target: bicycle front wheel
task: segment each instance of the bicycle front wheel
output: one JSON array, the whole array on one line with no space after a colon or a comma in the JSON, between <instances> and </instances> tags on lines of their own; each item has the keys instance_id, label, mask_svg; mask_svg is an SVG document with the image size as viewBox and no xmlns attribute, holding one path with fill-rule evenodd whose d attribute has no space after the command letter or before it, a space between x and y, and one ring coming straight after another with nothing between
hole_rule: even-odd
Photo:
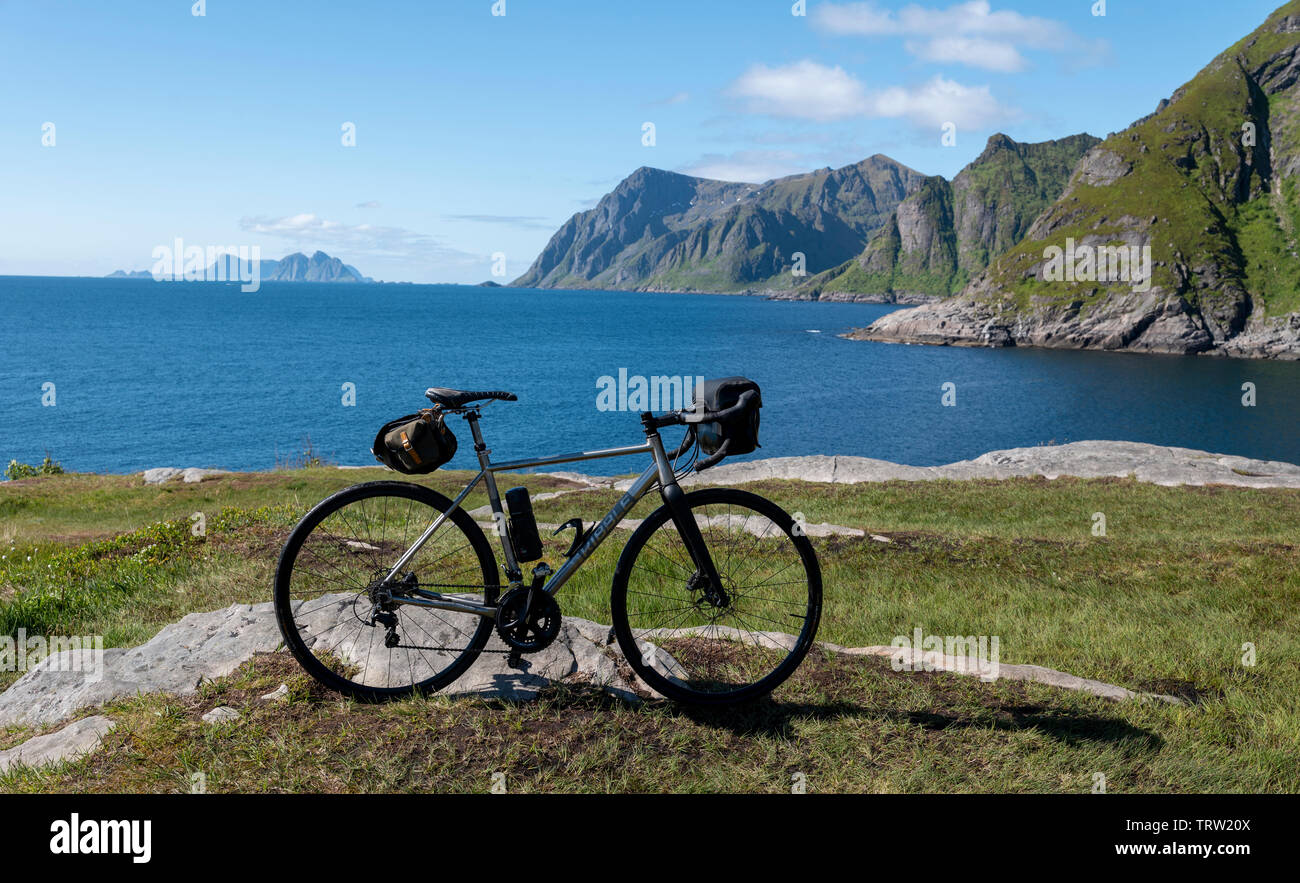
<instances>
[{"instance_id":1,"label":"bicycle front wheel","mask_svg":"<svg viewBox=\"0 0 1300 883\"><path fill-rule=\"evenodd\" d=\"M629 664L647 685L666 697L684 702L714 704L744 701L769 693L793 673L812 645L820 618L822 598L821 574L815 551L792 517L774 503L751 493L733 489L710 489L685 494L686 504L705 541L724 591L710 591L665 505L654 512L636 529L622 553L614 575L611 603L616 637Z\"/></svg>"}]
</instances>

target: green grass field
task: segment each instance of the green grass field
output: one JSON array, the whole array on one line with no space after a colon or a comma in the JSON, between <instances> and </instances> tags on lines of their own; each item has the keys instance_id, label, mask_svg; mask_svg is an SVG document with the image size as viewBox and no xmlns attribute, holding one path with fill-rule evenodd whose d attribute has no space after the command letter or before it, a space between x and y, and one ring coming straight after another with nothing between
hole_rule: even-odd
<instances>
[{"instance_id":1,"label":"green grass field","mask_svg":"<svg viewBox=\"0 0 1300 883\"><path fill-rule=\"evenodd\" d=\"M806 519L862 528L868 537L816 539L827 595L819 638L846 646L886 644L920 626L928 635L998 635L1001 663L1034 663L1127 687L1185 696L1190 704L1117 703L1034 684L986 683L956 675L894 672L886 660L816 654L769 700L736 710L700 712L657 702L633 707L580 688L556 686L535 704L516 705L440 696L376 706L354 704L316 687L285 654L264 655L192 697L141 696L107 708L120 725L93 756L58 768L0 775L0 790L189 791L192 773L203 772L212 791L488 791L497 772L511 791L788 791L798 775L810 791L1090 791L1099 772L1112 792L1300 791L1300 548L1300 491L1158 487L1122 480L1023 480L827 485L781 481L746 485ZM303 511L333 490L393 473L325 468L223 476L195 484L143 485L139 476L54 475L0 484L0 634L103 634L107 646L133 646L188 612L268 600L278 547ZM564 612L607 623L610 575L625 533L616 532L559 596ZM534 504L540 522L598 518L618 493L587 490ZM198 717L220 703L245 713L236 724L211 727ZM466 473L438 473L423 482L450 495L469 478ZM557 478L519 476L536 493L579 487ZM0 749L14 746L37 730L0 731ZM287 704L258 700L282 682L292 689ZM548 541L548 559L555 564L568 536ZM192 515L203 512L207 535L193 536ZM1106 536L1094 536L1094 513L1105 514ZM18 677L0 672L0 688Z\"/></svg>"}]
</instances>

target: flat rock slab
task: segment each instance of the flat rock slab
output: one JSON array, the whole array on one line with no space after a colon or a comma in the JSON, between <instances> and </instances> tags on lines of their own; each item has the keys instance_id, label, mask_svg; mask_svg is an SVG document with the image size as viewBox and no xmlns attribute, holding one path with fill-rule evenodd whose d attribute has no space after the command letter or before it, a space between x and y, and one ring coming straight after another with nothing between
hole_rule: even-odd
<instances>
[{"instance_id":1,"label":"flat rock slab","mask_svg":"<svg viewBox=\"0 0 1300 883\"><path fill-rule=\"evenodd\" d=\"M234 605L219 611L191 614L166 627L146 643L130 649L105 649L102 661L96 660L92 650L69 650L47 656L0 696L0 727L17 724L42 725L66 718L80 708L94 706L139 693L165 692L180 695L192 693L202 681L229 675L256 653L273 651L282 643L270 602L258 605Z\"/></svg>"},{"instance_id":2,"label":"flat rock slab","mask_svg":"<svg viewBox=\"0 0 1300 883\"><path fill-rule=\"evenodd\" d=\"M145 484L158 485L178 477L185 483L198 483L209 477L228 474L228 471L215 469L160 467L143 471L143 478Z\"/></svg>"},{"instance_id":3,"label":"flat rock slab","mask_svg":"<svg viewBox=\"0 0 1300 883\"><path fill-rule=\"evenodd\" d=\"M203 681L228 676L257 653L275 651L283 646L271 602L255 605L233 605L220 611L191 614L161 630L152 640L131 649L105 649L101 665L93 657L93 651L69 650L46 657L0 696L0 726L42 726L65 719L83 707L96 707L124 697L157 692L185 695L193 693ZM577 680L597 686L623 698L636 699L637 691L619 673L619 655L609 627L566 616L559 639L544 651L525 657L523 670L506 666L506 648L495 634L474 664L444 692L516 700L531 699L551 681ZM331 595L312 600L313 609L299 614L311 642L322 641L337 657L362 669L368 683L380 683L389 665L398 683L410 683L410 675L431 674L440 654L434 651L395 659L382 645L383 630L361 626L355 616L352 595ZM441 613L443 625L441 634L426 622L424 638L432 647L468 622L470 614Z\"/></svg>"},{"instance_id":4,"label":"flat rock slab","mask_svg":"<svg viewBox=\"0 0 1300 883\"><path fill-rule=\"evenodd\" d=\"M139 694L161 692L183 695L193 693L203 681L228 676L257 653L275 651L282 645L271 602L255 605L235 605L215 612L190 614L138 647L103 651L102 666L83 656L93 651L71 650L48 656L0 696L0 726L41 726L64 719L80 709ZM443 693L520 701L532 699L551 682L581 682L631 701L651 693L641 681L631 682L609 626L567 616L558 639L545 650L525 657L521 670L507 666L507 649L494 633L476 662ZM414 650L399 649L396 656L383 645L383 630L366 626L357 619L354 595L336 594L300 603L295 615L310 646L323 649L358 670L365 684L401 686L430 676L449 662L451 654L441 649L471 632L478 618L444 611L419 624L408 616L404 629L408 641L418 629L423 643ZM997 677L1039 682L1114 699L1139 698L1140 693L1033 665L1001 665ZM641 646L643 656L668 678L683 674L679 663L651 641L698 633L697 629L674 629L652 633ZM791 648L796 638L780 632L745 633L715 626L708 631L771 648ZM918 654L916 661L937 670L967 673L965 659L950 659L939 654ZM825 648L846 654L889 656L899 651L888 647L846 648L824 643Z\"/></svg>"},{"instance_id":5,"label":"flat rock slab","mask_svg":"<svg viewBox=\"0 0 1300 883\"><path fill-rule=\"evenodd\" d=\"M95 715L75 721L55 732L30 739L11 749L0 751L0 773L4 773L15 767L40 767L74 759L94 751L100 744L104 736L117 725L114 721L104 716Z\"/></svg>"},{"instance_id":6,"label":"flat rock slab","mask_svg":"<svg viewBox=\"0 0 1300 883\"><path fill-rule=\"evenodd\" d=\"M978 677L985 682L1000 680L1030 681L1119 701L1139 699L1160 701L1172 704L1185 704L1183 699L1162 694L1143 693L1095 680L1085 678L1037 665L1000 663L995 666L986 661L957 656L951 656L935 651L926 651L888 646L878 646L847 648L831 644L821 644L824 648L838 653L896 658L911 671L938 671Z\"/></svg>"},{"instance_id":7,"label":"flat rock slab","mask_svg":"<svg viewBox=\"0 0 1300 883\"><path fill-rule=\"evenodd\" d=\"M683 480L682 485L732 485L771 479L848 484L867 482L988 479L1041 476L1051 479L1066 476L1089 478L1134 476L1138 481L1166 486L1219 484L1259 488L1300 488L1300 466L1187 449L1120 441L1083 441L1063 445L1022 448L991 452L974 459L933 467L908 466L875 459L843 456L811 456L728 462Z\"/></svg>"}]
</instances>

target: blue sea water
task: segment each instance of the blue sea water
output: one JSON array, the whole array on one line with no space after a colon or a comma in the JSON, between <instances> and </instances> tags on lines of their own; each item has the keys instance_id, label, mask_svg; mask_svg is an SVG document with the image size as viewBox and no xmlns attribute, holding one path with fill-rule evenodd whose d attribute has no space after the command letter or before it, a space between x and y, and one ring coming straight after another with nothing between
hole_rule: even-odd
<instances>
[{"instance_id":1,"label":"blue sea water","mask_svg":"<svg viewBox=\"0 0 1300 883\"><path fill-rule=\"evenodd\" d=\"M69 471L127 472L165 465L264 470L301 450L307 437L321 454L340 464L368 464L373 434L383 422L424 407L426 386L511 390L520 401L492 404L484 414L483 428L496 460L639 442L638 415L597 409L598 377L619 375L752 376L763 388L761 457L845 453L925 466L946 463L1005 448L1091 439L1133 440L1300 463L1300 364L1090 352L937 348L853 342L837 336L894 308L874 305L776 302L747 297L520 290L441 285L264 284L258 293L241 293L236 285L80 278L0 277L0 461L38 462L47 451ZM583 463L586 472L623 473L639 470L641 462L622 458ZM462 422L452 421L462 443L453 466L470 466L474 458ZM1244 383L1256 384L1257 406L1242 407ZM343 406L343 384L355 384L356 406ZM55 383L56 406L42 405L45 383ZM955 384L956 405L941 404L947 383Z\"/></svg>"}]
</instances>

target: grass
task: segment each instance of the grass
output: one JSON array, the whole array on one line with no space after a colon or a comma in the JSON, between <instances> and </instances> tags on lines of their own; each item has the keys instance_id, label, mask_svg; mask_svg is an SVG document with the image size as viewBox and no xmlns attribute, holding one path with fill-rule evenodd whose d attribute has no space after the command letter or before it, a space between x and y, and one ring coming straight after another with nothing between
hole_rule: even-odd
<instances>
[{"instance_id":1,"label":"grass","mask_svg":"<svg viewBox=\"0 0 1300 883\"><path fill-rule=\"evenodd\" d=\"M932 635L998 635L1003 663L1035 663L1135 689L1176 693L1196 700L1190 705L1120 704L1036 685L988 684L951 675L892 672L886 660L815 655L771 700L737 711L700 713L661 703L629 706L571 685L557 685L538 703L521 706L439 696L381 706L356 705L317 689L284 654L267 654L191 697L146 696L116 703L106 710L121 724L95 756L62 767L0 775L0 790L189 790L190 773L205 772L209 789L236 791L489 790L493 771L518 791L788 791L795 772L806 775L810 791L1087 791L1094 772L1105 772L1111 791L1299 791L1300 787L1300 625L1299 491L1228 488L1162 488L1126 480L1018 479L1003 481L892 483L846 486L773 481L747 485L807 519L862 528L869 536L816 539L827 591L820 639L850 646L885 644L919 626ZM378 470L309 469L146 487L137 476L46 476L0 486L0 633L103 634L107 647L137 644L187 612L267 600L278 547L301 512L333 489L386 474ZM616 533L560 594L564 612L608 623L608 585L624 533ZM590 490L534 502L539 521L594 520L611 505L618 492ZM240 709L243 720L216 728L199 723L201 714L220 703ZM467 474L437 473L425 482L448 494ZM577 487L559 480L526 476L534 492ZM292 701L272 704L257 698L284 682ZM37 730L0 731L0 749L12 746ZM543 531L553 565L568 542ZM205 536L193 536L190 513L207 512ZM1092 535L1095 512L1106 514L1106 537ZM1243 665L1244 643L1255 646L1256 665Z\"/></svg>"}]
</instances>

